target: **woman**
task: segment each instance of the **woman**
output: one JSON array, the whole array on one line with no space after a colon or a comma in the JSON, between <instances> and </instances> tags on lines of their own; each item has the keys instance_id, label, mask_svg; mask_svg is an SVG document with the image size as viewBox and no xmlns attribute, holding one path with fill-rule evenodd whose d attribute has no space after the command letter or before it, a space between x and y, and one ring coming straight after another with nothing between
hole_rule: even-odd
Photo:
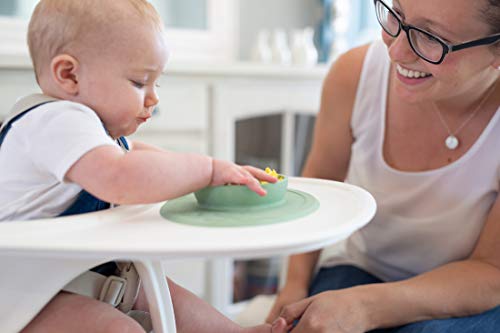
<instances>
[{"instance_id":1,"label":"woman","mask_svg":"<svg viewBox=\"0 0 500 333\"><path fill-rule=\"evenodd\" d=\"M286 285L280 293L267 320L271 322L281 314L290 324L297 321L293 332L365 332L376 329L380 332L500 332L500 200L498 196L500 178L500 0L393 0L374 0L375 10L383 31L383 41L352 50L338 59L325 80L321 108L316 127L313 147L304 171L304 176L344 181L366 188L377 199L378 211L373 221L348 239L342 252L331 258L314 274L319 251L291 257Z\"/></svg>"}]
</instances>

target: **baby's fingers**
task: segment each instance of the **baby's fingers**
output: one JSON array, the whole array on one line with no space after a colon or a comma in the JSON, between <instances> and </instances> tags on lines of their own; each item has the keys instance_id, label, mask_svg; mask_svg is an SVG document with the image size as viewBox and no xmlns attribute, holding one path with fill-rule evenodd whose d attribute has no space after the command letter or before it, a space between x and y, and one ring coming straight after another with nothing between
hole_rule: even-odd
<instances>
[{"instance_id":1,"label":"baby's fingers","mask_svg":"<svg viewBox=\"0 0 500 333\"><path fill-rule=\"evenodd\" d=\"M298 302L288 305L284 307L280 314L280 317L285 319L287 323L288 324L292 324L293 322L301 317L311 303L312 298L308 298Z\"/></svg>"},{"instance_id":2,"label":"baby's fingers","mask_svg":"<svg viewBox=\"0 0 500 333\"><path fill-rule=\"evenodd\" d=\"M250 173L254 177L262 181L267 181L265 182L273 183L277 182L277 178L267 173L263 170L252 166L243 166L244 169Z\"/></svg>"},{"instance_id":3,"label":"baby's fingers","mask_svg":"<svg viewBox=\"0 0 500 333\"><path fill-rule=\"evenodd\" d=\"M279 315L282 309L282 308L281 304L275 303L272 308L267 317L265 320L265 322L269 323L273 323L275 320L279 318Z\"/></svg>"},{"instance_id":4,"label":"baby's fingers","mask_svg":"<svg viewBox=\"0 0 500 333\"><path fill-rule=\"evenodd\" d=\"M286 322L283 318L277 318L272 324L272 328L271 332L274 333L285 333L289 331L289 328Z\"/></svg>"},{"instance_id":5,"label":"baby's fingers","mask_svg":"<svg viewBox=\"0 0 500 333\"><path fill-rule=\"evenodd\" d=\"M251 174L244 169L242 170L246 173L246 177L244 177L244 181L240 184L245 185L249 188L249 189L261 196L265 196L267 193L262 187L260 183L257 178L256 178Z\"/></svg>"}]
</instances>

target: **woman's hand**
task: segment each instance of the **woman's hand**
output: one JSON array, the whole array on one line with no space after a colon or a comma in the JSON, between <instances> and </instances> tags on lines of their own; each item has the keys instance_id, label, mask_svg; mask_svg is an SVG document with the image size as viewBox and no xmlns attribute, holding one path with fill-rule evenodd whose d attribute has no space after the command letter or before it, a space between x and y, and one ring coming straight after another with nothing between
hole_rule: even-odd
<instances>
[{"instance_id":1,"label":"woman's hand","mask_svg":"<svg viewBox=\"0 0 500 333\"><path fill-rule=\"evenodd\" d=\"M279 316L285 306L299 301L305 299L307 296L307 288L301 288L293 286L285 285L285 287L279 292L271 310L266 319L266 323L273 323Z\"/></svg>"},{"instance_id":2,"label":"woman's hand","mask_svg":"<svg viewBox=\"0 0 500 333\"><path fill-rule=\"evenodd\" d=\"M266 191L262 187L259 180L265 181L270 183L274 183L278 180L276 178L268 174L263 170L250 166L240 166L228 161L214 159L212 163L213 163L212 179L210 185L213 186L217 186L227 184L231 184L246 185L251 190L262 196L266 195Z\"/></svg>"},{"instance_id":3,"label":"woman's hand","mask_svg":"<svg viewBox=\"0 0 500 333\"><path fill-rule=\"evenodd\" d=\"M340 333L363 333L367 331L369 326L368 321L367 310L361 298L362 294L356 291L355 288L351 288L337 291L327 291L289 305L285 306L279 315L286 320L287 326L291 326L295 320L300 320L293 330L293 333L313 333L317 332Z\"/></svg>"}]
</instances>

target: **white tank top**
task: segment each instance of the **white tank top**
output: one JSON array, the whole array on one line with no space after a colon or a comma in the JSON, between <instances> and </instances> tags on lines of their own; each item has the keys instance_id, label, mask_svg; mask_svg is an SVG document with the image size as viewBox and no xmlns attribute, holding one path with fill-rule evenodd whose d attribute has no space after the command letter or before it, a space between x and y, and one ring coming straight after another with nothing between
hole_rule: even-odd
<instances>
[{"instance_id":1,"label":"white tank top","mask_svg":"<svg viewBox=\"0 0 500 333\"><path fill-rule=\"evenodd\" d=\"M475 246L490 209L498 196L500 179L500 107L473 146L458 160L441 168L420 172L405 172L396 170L387 164L383 157L386 103L390 68L390 62L386 47L380 40L371 45L365 59L354 106L351 124L354 138L350 163L346 182L362 187L372 193L377 202L377 212L372 222L354 234L346 241L343 256L328 261L338 263L350 263L362 268L386 281L404 279L433 269L447 263L467 258Z\"/></svg>"}]
</instances>

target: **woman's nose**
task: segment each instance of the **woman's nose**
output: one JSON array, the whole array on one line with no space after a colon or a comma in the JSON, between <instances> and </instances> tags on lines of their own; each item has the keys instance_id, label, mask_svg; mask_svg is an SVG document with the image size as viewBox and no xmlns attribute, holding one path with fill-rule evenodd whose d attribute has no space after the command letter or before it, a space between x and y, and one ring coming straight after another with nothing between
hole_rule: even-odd
<instances>
[{"instance_id":1,"label":"woman's nose","mask_svg":"<svg viewBox=\"0 0 500 333\"><path fill-rule=\"evenodd\" d=\"M413 50L410 45L407 35L403 30L397 37L392 39L389 43L389 47L388 49L390 57L394 62L410 63L416 61L419 57Z\"/></svg>"}]
</instances>

